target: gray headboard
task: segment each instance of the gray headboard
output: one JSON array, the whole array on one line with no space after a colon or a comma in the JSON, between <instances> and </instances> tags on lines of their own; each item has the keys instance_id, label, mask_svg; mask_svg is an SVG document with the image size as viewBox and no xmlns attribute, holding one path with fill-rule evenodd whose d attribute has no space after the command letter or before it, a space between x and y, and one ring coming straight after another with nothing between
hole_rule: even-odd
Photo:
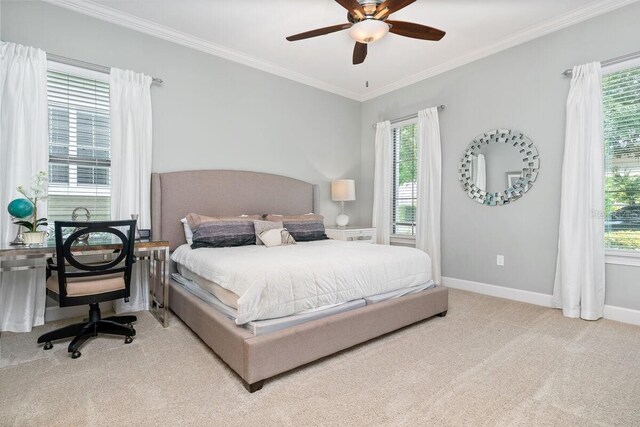
<instances>
[{"instance_id":1,"label":"gray headboard","mask_svg":"<svg viewBox=\"0 0 640 427\"><path fill-rule=\"evenodd\" d=\"M191 212L209 216L232 216L246 214L262 214L271 213L291 215L314 212L318 205L318 186L292 178L276 175L256 172L225 170L202 170L198 171L186 171L152 174L151 191L152 236L154 240L168 240L172 251L185 242L184 230L180 220Z\"/></svg>"}]
</instances>

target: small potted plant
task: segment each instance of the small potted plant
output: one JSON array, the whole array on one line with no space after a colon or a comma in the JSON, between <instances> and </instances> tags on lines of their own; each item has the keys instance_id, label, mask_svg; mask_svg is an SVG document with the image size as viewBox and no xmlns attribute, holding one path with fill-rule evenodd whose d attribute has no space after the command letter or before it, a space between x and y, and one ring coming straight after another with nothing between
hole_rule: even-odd
<instances>
[{"instance_id":1,"label":"small potted plant","mask_svg":"<svg viewBox=\"0 0 640 427\"><path fill-rule=\"evenodd\" d=\"M29 195L26 189L22 186L16 188L27 200L33 204L33 212L28 221L24 219L14 221L14 224L24 227L27 231L23 233L24 243L28 245L42 245L46 239L47 232L37 230L42 226L48 226L47 218L38 218L38 202L46 200L48 196L48 182L47 175L43 170L34 176L31 187L31 195Z\"/></svg>"}]
</instances>

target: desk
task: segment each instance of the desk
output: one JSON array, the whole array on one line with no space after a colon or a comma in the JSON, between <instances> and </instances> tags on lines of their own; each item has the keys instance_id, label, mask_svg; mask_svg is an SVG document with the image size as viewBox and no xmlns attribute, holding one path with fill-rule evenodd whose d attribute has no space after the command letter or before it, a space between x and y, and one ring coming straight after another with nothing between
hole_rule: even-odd
<instances>
[{"instance_id":1,"label":"desk","mask_svg":"<svg viewBox=\"0 0 640 427\"><path fill-rule=\"evenodd\" d=\"M164 327L168 327L168 312L169 258L169 241L152 241L142 240L135 242L134 251L137 260L147 260L149 264L149 286L151 306L150 311ZM17 271L44 268L46 264L46 259L55 255L55 242L50 239L45 245L32 247L24 246L12 246L5 242L0 243L0 271ZM72 253L80 255L90 255L109 254L120 248L121 244L115 243L110 239L94 239L90 238L88 244L76 244Z\"/></svg>"}]
</instances>

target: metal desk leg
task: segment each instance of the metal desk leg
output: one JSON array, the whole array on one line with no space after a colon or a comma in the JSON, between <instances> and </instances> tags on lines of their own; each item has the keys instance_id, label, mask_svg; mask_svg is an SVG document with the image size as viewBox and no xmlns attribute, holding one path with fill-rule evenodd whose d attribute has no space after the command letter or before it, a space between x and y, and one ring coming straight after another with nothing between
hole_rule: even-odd
<instances>
[{"instance_id":1,"label":"metal desk leg","mask_svg":"<svg viewBox=\"0 0 640 427\"><path fill-rule=\"evenodd\" d=\"M147 256L143 258L145 262L145 268L146 278L148 285L149 309L153 315L155 313L155 305L156 297L155 292L156 292L154 271L153 268L154 262L153 260L155 251L151 251Z\"/></svg>"},{"instance_id":2,"label":"metal desk leg","mask_svg":"<svg viewBox=\"0 0 640 427\"><path fill-rule=\"evenodd\" d=\"M170 276L169 278L170 256L169 247L166 247L163 252L163 274L162 278L163 290L163 325L165 328L169 326L169 288Z\"/></svg>"},{"instance_id":3,"label":"metal desk leg","mask_svg":"<svg viewBox=\"0 0 640 427\"><path fill-rule=\"evenodd\" d=\"M166 328L169 324L168 292L169 282L169 248L164 248L152 249L149 258L149 271L151 307L150 308L152 315ZM162 291L162 298L158 299L158 291Z\"/></svg>"}]
</instances>

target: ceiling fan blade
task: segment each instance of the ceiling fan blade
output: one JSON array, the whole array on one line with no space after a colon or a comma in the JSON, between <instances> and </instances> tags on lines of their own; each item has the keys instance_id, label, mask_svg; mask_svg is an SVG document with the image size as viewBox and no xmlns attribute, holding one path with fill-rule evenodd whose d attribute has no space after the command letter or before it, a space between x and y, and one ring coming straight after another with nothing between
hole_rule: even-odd
<instances>
[{"instance_id":1,"label":"ceiling fan blade","mask_svg":"<svg viewBox=\"0 0 640 427\"><path fill-rule=\"evenodd\" d=\"M385 22L391 25L390 32L396 34L407 37L425 40L438 41L442 39L445 35L445 32L435 28L414 23L408 22L387 20Z\"/></svg>"},{"instance_id":2,"label":"ceiling fan blade","mask_svg":"<svg viewBox=\"0 0 640 427\"><path fill-rule=\"evenodd\" d=\"M374 16L377 19L381 19L397 11L398 11L415 2L417 0L386 0L377 7L376 12Z\"/></svg>"},{"instance_id":3,"label":"ceiling fan blade","mask_svg":"<svg viewBox=\"0 0 640 427\"><path fill-rule=\"evenodd\" d=\"M359 19L363 19L365 15L364 9L360 3L356 0L334 0L353 15Z\"/></svg>"},{"instance_id":4,"label":"ceiling fan blade","mask_svg":"<svg viewBox=\"0 0 640 427\"><path fill-rule=\"evenodd\" d=\"M367 55L368 45L364 43L356 42L354 49L353 56L353 64L355 65L363 63L365 60Z\"/></svg>"},{"instance_id":5,"label":"ceiling fan blade","mask_svg":"<svg viewBox=\"0 0 640 427\"><path fill-rule=\"evenodd\" d=\"M343 30L350 28L353 24L347 23L346 24L334 25L335 26L326 27L305 32L287 37L285 38L289 41L295 41L319 36L324 35Z\"/></svg>"}]
</instances>

